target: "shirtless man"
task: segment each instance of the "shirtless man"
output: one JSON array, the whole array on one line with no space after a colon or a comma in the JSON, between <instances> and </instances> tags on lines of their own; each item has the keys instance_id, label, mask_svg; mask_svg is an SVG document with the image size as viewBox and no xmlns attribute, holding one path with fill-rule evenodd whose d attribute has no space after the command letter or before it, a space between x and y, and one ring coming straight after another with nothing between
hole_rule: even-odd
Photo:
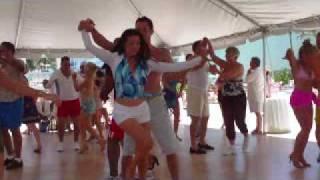
<instances>
[{"instance_id":1,"label":"shirtless man","mask_svg":"<svg viewBox=\"0 0 320 180\"><path fill-rule=\"evenodd\" d=\"M171 174L172 179L175 180L179 179L178 168L179 165L176 153L177 149L177 141L175 137L174 132L172 128L168 111L164 98L162 94L162 88L160 83L162 74L160 73L151 73L148 77L147 84L145 90L147 93L147 101L149 105L152 119L151 120L151 126L154 136L161 148L167 159L168 168ZM135 26L138 31L142 34L145 40L148 44L150 49L152 58L158 61L168 62L172 62L172 59L168 50L163 48L157 48L151 44L151 37L154 31L153 24L150 18L145 17L141 17L136 20ZM81 23L89 23L93 26L90 29L94 40L96 44L103 48L108 50L112 50L114 46L112 42L108 40L95 29L93 21L89 19ZM135 151L135 144L132 138L126 135L124 143L124 153L123 151L125 161L124 162L122 171L125 172L127 164L131 161L131 157Z\"/></svg>"},{"instance_id":2,"label":"shirtless man","mask_svg":"<svg viewBox=\"0 0 320 180\"><path fill-rule=\"evenodd\" d=\"M20 130L21 122L23 114L23 100L22 96L13 92L7 90L0 87L0 127L2 131L3 139L4 144L7 151L7 157L4 163L7 170L15 169L23 167L23 163L21 157L22 142L22 138ZM3 71L10 75L10 80L23 81L23 75L26 70L23 61L16 58L15 55L15 48L13 44L9 42L2 42L0 46L0 63L2 67ZM12 135L13 143L14 147L12 144L11 137L9 131L11 131Z\"/></svg>"}]
</instances>

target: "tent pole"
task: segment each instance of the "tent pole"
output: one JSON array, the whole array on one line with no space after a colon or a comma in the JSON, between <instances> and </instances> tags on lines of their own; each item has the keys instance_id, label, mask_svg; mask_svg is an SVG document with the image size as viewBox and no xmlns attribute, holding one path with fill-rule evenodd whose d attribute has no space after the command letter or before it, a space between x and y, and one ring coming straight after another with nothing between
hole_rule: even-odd
<instances>
[{"instance_id":1,"label":"tent pole","mask_svg":"<svg viewBox=\"0 0 320 180\"><path fill-rule=\"evenodd\" d=\"M292 31L289 32L290 48L293 49L292 35Z\"/></svg>"},{"instance_id":2,"label":"tent pole","mask_svg":"<svg viewBox=\"0 0 320 180\"><path fill-rule=\"evenodd\" d=\"M23 17L24 11L24 0L20 0L20 5L19 9L18 20L16 32L15 42L14 42L16 49L18 46L18 45L20 37L22 26Z\"/></svg>"},{"instance_id":3,"label":"tent pole","mask_svg":"<svg viewBox=\"0 0 320 180\"><path fill-rule=\"evenodd\" d=\"M264 83L264 91L263 95L264 93L264 98L263 102L264 106L263 111L263 120L264 122L265 121L264 116L265 118L266 106L266 98L267 84L266 67L266 30L263 30L262 33L263 33L262 38L262 42L263 50L262 55L263 67ZM265 132L265 129L264 124L262 121L262 131Z\"/></svg>"}]
</instances>

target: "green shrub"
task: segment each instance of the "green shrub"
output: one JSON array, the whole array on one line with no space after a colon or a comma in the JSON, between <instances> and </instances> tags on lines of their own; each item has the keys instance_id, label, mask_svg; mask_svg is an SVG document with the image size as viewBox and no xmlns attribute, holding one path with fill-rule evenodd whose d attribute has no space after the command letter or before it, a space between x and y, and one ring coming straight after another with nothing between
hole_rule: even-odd
<instances>
[{"instance_id":1,"label":"green shrub","mask_svg":"<svg viewBox=\"0 0 320 180\"><path fill-rule=\"evenodd\" d=\"M292 75L291 70L286 68L287 69L278 70L273 72L273 75L275 82L283 82L283 84L288 84L290 80L294 79L293 78Z\"/></svg>"}]
</instances>

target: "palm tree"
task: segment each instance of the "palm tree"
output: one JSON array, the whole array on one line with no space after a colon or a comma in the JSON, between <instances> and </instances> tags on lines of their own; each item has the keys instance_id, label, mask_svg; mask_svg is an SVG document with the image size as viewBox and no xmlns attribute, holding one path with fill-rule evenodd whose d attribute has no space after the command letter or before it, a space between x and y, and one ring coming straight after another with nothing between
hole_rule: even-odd
<instances>
[{"instance_id":1,"label":"palm tree","mask_svg":"<svg viewBox=\"0 0 320 180\"><path fill-rule=\"evenodd\" d=\"M49 58L45 55L42 55L40 59L39 59L37 63L38 69L39 67L41 71L48 71L50 69L56 70L57 68L56 60L53 58Z\"/></svg>"}]
</instances>

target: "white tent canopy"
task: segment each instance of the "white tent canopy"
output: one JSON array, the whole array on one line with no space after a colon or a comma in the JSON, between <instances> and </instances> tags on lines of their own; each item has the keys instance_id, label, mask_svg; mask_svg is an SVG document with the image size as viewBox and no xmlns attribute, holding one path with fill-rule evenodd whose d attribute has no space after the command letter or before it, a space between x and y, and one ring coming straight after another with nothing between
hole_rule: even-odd
<instances>
[{"instance_id":1,"label":"white tent canopy","mask_svg":"<svg viewBox=\"0 0 320 180\"><path fill-rule=\"evenodd\" d=\"M191 43L205 36L212 39L216 48L222 48L227 46L240 44L246 41L261 38L263 33L270 34L279 34L294 31L316 30L320 27L320 0L314 0L160 0L62 0L0 0L0 21L1 27L0 34L0 40L14 42L18 50L19 56L28 57L45 53L56 57L67 54L71 56L82 57L88 55L84 49L77 27L80 20L89 17L95 21L98 30L111 40L119 36L125 29L133 27L136 18L142 15L148 16L153 20L155 28L155 35L153 40L155 44L167 46L175 52L180 51L188 51Z\"/></svg>"}]
</instances>

